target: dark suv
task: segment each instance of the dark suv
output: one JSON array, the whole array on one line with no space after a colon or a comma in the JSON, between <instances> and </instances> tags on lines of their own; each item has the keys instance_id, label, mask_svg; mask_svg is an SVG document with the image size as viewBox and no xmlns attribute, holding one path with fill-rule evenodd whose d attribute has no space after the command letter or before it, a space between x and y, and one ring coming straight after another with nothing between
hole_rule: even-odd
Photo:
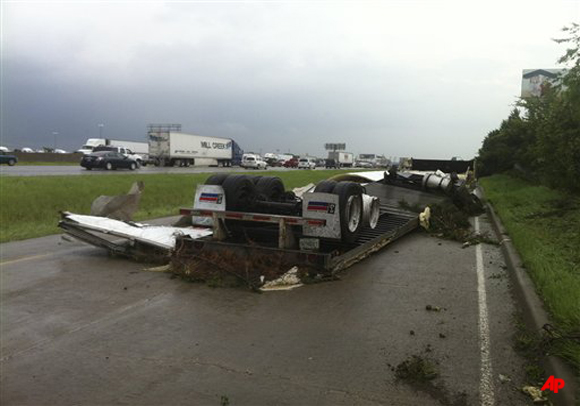
<instances>
[{"instance_id":1,"label":"dark suv","mask_svg":"<svg viewBox=\"0 0 580 406\"><path fill-rule=\"evenodd\" d=\"M18 162L18 158L15 156L8 153L9 152L0 151L0 164L8 164L9 166L13 166Z\"/></svg>"}]
</instances>

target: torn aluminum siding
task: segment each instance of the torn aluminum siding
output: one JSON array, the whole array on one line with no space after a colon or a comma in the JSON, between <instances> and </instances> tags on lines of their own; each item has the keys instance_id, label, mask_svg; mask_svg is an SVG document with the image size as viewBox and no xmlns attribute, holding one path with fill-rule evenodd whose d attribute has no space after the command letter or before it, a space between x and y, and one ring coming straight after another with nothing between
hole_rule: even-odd
<instances>
[{"instance_id":1,"label":"torn aluminum siding","mask_svg":"<svg viewBox=\"0 0 580 406\"><path fill-rule=\"evenodd\" d=\"M86 231L98 232L136 241L163 249L170 250L175 247L176 236L184 235L196 239L212 235L213 230L205 228L185 228L165 226L156 226L138 223L129 223L117 220L101 217L81 215L65 212L60 223L65 223L70 226Z\"/></svg>"}]
</instances>

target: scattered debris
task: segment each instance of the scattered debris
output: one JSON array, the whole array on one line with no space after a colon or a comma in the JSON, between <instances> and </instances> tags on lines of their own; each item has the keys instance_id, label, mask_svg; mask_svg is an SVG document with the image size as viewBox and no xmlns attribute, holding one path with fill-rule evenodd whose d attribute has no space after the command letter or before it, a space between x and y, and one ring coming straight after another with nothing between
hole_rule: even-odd
<instances>
[{"instance_id":1,"label":"scattered debris","mask_svg":"<svg viewBox=\"0 0 580 406\"><path fill-rule=\"evenodd\" d=\"M155 226L139 223L122 221L96 216L91 216L75 214L67 212L63 212L59 226L74 237L88 242L95 245L95 240L104 245L109 244L118 245L114 242L101 238L97 239L95 233L99 233L127 239L133 243L137 242L152 247L167 250L166 255L175 245L176 235L187 235L194 239L212 235L212 230L205 228L182 228L163 226Z\"/></svg>"},{"instance_id":2,"label":"scattered debris","mask_svg":"<svg viewBox=\"0 0 580 406\"><path fill-rule=\"evenodd\" d=\"M452 406L467 406L468 402L468 398L467 393L463 391L455 393L451 393L447 390L442 382L437 382L436 379L439 375L436 362L432 361L421 355L412 355L395 368L391 367L391 369L395 374L396 379L409 385L416 390L426 393L439 403L437 404ZM425 349L425 354L432 351L429 344Z\"/></svg>"},{"instance_id":3,"label":"scattered debris","mask_svg":"<svg viewBox=\"0 0 580 406\"><path fill-rule=\"evenodd\" d=\"M430 207L426 207L419 215L419 220L420 226L427 230L429 229L430 225L431 210Z\"/></svg>"},{"instance_id":4,"label":"scattered debris","mask_svg":"<svg viewBox=\"0 0 580 406\"><path fill-rule=\"evenodd\" d=\"M262 291L287 290L293 289L302 286L301 280L298 275L298 267L294 266L290 270L280 277L271 281L265 282L260 289Z\"/></svg>"},{"instance_id":5,"label":"scattered debris","mask_svg":"<svg viewBox=\"0 0 580 406\"><path fill-rule=\"evenodd\" d=\"M533 402L537 404L540 403L544 403L548 402L548 399L540 388L532 386L525 386L521 389L524 394L529 395Z\"/></svg>"},{"instance_id":6,"label":"scattered debris","mask_svg":"<svg viewBox=\"0 0 580 406\"><path fill-rule=\"evenodd\" d=\"M511 378L509 378L509 376L503 374L499 374L499 380L502 384L511 382Z\"/></svg>"},{"instance_id":7,"label":"scattered debris","mask_svg":"<svg viewBox=\"0 0 580 406\"><path fill-rule=\"evenodd\" d=\"M441 307L437 306L433 306L429 304L430 305L426 305L426 310L429 311L439 312L443 309Z\"/></svg>"},{"instance_id":8,"label":"scattered debris","mask_svg":"<svg viewBox=\"0 0 580 406\"><path fill-rule=\"evenodd\" d=\"M396 379L412 382L423 382L433 380L438 376L438 372L434 363L418 355L413 355L399 364L395 370Z\"/></svg>"},{"instance_id":9,"label":"scattered debris","mask_svg":"<svg viewBox=\"0 0 580 406\"><path fill-rule=\"evenodd\" d=\"M143 271L154 272L170 272L172 271L170 263L165 265L154 267L144 268Z\"/></svg>"},{"instance_id":10,"label":"scattered debris","mask_svg":"<svg viewBox=\"0 0 580 406\"><path fill-rule=\"evenodd\" d=\"M102 195L98 197L92 202L90 214L94 216L107 217L113 219L125 221L131 221L134 213L138 210L141 194L144 188L144 183L140 181L134 183L128 193L126 194L114 196L108 196Z\"/></svg>"},{"instance_id":11,"label":"scattered debris","mask_svg":"<svg viewBox=\"0 0 580 406\"><path fill-rule=\"evenodd\" d=\"M446 338L446 335L442 333L439 333L439 337L442 338Z\"/></svg>"}]
</instances>

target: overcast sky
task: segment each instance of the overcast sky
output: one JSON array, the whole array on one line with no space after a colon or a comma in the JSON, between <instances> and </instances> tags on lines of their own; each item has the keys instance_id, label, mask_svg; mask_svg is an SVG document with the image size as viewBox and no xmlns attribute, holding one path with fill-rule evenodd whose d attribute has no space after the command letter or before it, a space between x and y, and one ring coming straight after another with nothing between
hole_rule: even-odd
<instances>
[{"instance_id":1,"label":"overcast sky","mask_svg":"<svg viewBox=\"0 0 580 406\"><path fill-rule=\"evenodd\" d=\"M550 40L561 36L560 28L580 19L580 1L459 1L287 2L244 2L44 1L1 1L1 36L1 144L11 148L53 146L56 131L58 148L78 149L88 137L98 137L101 123L104 137L145 142L148 123L181 123L184 132L233 138L247 151L308 153L324 157L324 142L345 142L350 152L426 158L475 157L484 137L508 115L520 91L522 68L554 68L565 47Z\"/></svg>"}]
</instances>

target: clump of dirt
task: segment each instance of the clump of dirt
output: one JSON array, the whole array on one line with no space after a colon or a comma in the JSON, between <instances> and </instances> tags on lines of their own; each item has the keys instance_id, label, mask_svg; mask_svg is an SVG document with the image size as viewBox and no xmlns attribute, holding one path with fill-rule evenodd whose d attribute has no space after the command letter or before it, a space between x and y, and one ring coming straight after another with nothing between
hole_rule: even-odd
<instances>
[{"instance_id":1,"label":"clump of dirt","mask_svg":"<svg viewBox=\"0 0 580 406\"><path fill-rule=\"evenodd\" d=\"M172 257L171 268L176 275L186 280L194 282L205 282L212 287L233 287L245 285L255 290L265 281L275 279L291 268L291 264L285 264L281 257L277 255L265 255L241 256L231 253L204 251L198 254L191 254L183 252L177 252Z\"/></svg>"},{"instance_id":2,"label":"clump of dirt","mask_svg":"<svg viewBox=\"0 0 580 406\"><path fill-rule=\"evenodd\" d=\"M399 207L406 210L413 212L418 213L422 212L425 208L424 206L420 205L417 203L412 205L405 200L403 199L398 201Z\"/></svg>"},{"instance_id":3,"label":"clump of dirt","mask_svg":"<svg viewBox=\"0 0 580 406\"><path fill-rule=\"evenodd\" d=\"M430 205L430 215L428 232L433 235L442 238L465 243L465 247L482 243L498 245L497 240L491 238L486 234L476 234L472 231L469 217L472 213L468 211L460 210L453 202L448 201L443 203ZM398 205L403 209L418 213L422 212L425 208L418 205L411 205L404 200L400 200Z\"/></svg>"},{"instance_id":4,"label":"clump of dirt","mask_svg":"<svg viewBox=\"0 0 580 406\"><path fill-rule=\"evenodd\" d=\"M412 355L394 368L396 379L409 385L416 390L424 392L443 405L452 406L467 406L467 393L461 392L452 395L441 383L436 383L435 381L439 374L436 362L429 359L422 355ZM424 352L431 352L430 345Z\"/></svg>"},{"instance_id":5,"label":"clump of dirt","mask_svg":"<svg viewBox=\"0 0 580 406\"><path fill-rule=\"evenodd\" d=\"M210 251L190 252L179 247L171 257L171 270L174 275L191 282L202 282L211 287L239 287L246 286L255 291L259 291L264 282L275 280L295 266L281 254L272 253L264 254L253 253L249 255L227 251L214 252ZM302 283L316 283L336 279L333 275L321 273L317 268L303 266L298 269L297 274Z\"/></svg>"},{"instance_id":6,"label":"clump of dirt","mask_svg":"<svg viewBox=\"0 0 580 406\"><path fill-rule=\"evenodd\" d=\"M453 204L449 202L429 206L431 207L431 212L429 232L444 238L462 242L466 241L470 238L472 233L468 215L460 210Z\"/></svg>"},{"instance_id":7,"label":"clump of dirt","mask_svg":"<svg viewBox=\"0 0 580 406\"><path fill-rule=\"evenodd\" d=\"M395 367L395 375L397 379L413 383L423 383L435 379L438 375L437 369L434 363L419 355L413 355Z\"/></svg>"}]
</instances>

